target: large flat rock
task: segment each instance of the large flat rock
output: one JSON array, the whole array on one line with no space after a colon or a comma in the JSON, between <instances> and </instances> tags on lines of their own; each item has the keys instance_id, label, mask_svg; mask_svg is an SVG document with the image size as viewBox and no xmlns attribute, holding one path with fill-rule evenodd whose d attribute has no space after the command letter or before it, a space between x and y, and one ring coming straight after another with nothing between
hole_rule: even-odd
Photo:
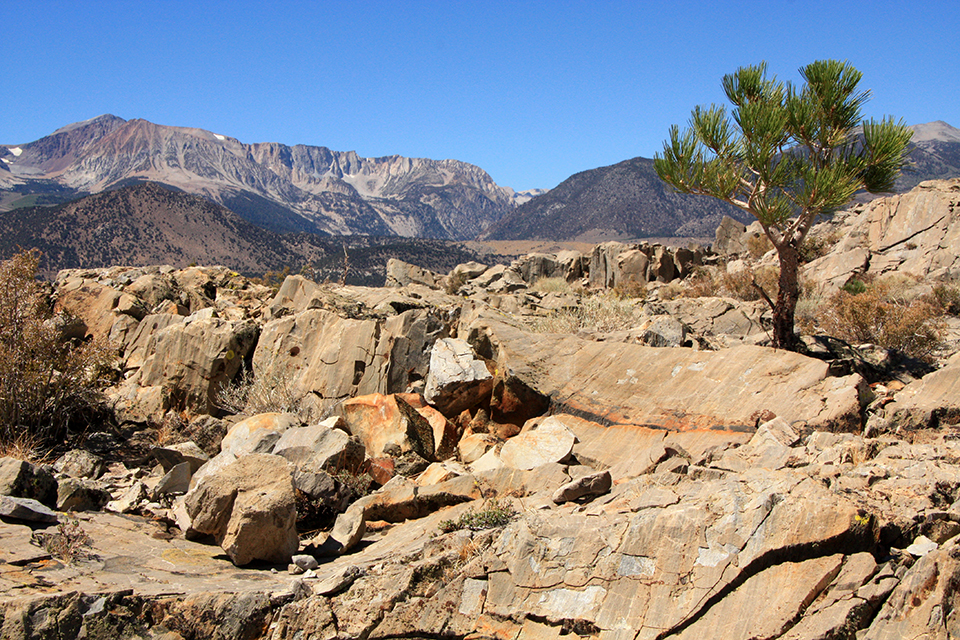
<instances>
[{"instance_id":1,"label":"large flat rock","mask_svg":"<svg viewBox=\"0 0 960 640\"><path fill-rule=\"evenodd\" d=\"M178 593L229 592L272 592L287 590L295 578L283 572L273 574L268 567L260 569L238 569L227 560L220 548L169 536L155 524L138 517L103 513L76 513L80 526L92 541L83 556L69 563L51 559L43 549L30 543L31 531L27 526L0 525L0 559L5 561L0 567L0 602L10 598L76 591L89 594L131 590L138 595L158 595ZM52 525L45 532L54 533L58 528Z\"/></svg>"},{"instance_id":2,"label":"large flat rock","mask_svg":"<svg viewBox=\"0 0 960 640\"><path fill-rule=\"evenodd\" d=\"M528 333L487 311L468 321L470 338L478 354L486 351L497 361L497 381L518 382L551 399L552 409L570 413L604 425L630 425L674 431L702 430L741 431L755 429L759 414L769 411L791 423L805 423L808 427L829 430L855 430L860 428L860 390L865 386L861 376L829 377L827 363L794 353L747 345L711 352L680 348L659 348L617 343L594 342L571 336Z\"/></svg>"}]
</instances>

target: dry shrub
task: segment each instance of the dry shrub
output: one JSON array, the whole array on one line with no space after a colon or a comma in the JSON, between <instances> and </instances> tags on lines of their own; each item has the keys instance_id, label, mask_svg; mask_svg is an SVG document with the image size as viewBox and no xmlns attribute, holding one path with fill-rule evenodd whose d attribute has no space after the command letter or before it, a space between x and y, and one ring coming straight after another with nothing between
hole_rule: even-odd
<instances>
[{"instance_id":1,"label":"dry shrub","mask_svg":"<svg viewBox=\"0 0 960 640\"><path fill-rule=\"evenodd\" d=\"M830 298L819 319L820 326L829 334L853 343L869 343L902 352L912 357L926 359L942 344L943 323L940 308L921 298L909 300L900 295L896 287L883 282L875 282L865 286L864 292L855 294L842 290Z\"/></svg>"},{"instance_id":2,"label":"dry shrub","mask_svg":"<svg viewBox=\"0 0 960 640\"><path fill-rule=\"evenodd\" d=\"M445 292L450 295L456 295L467 282L467 274L461 271L453 271L446 279L444 286Z\"/></svg>"},{"instance_id":3,"label":"dry shrub","mask_svg":"<svg viewBox=\"0 0 960 640\"><path fill-rule=\"evenodd\" d=\"M55 317L36 277L39 258L36 251L25 251L0 264L0 442L11 443L25 438L35 444L50 445L63 440L70 428L86 426L86 422L100 411L103 389L108 381L106 374L113 357L106 345L95 340L79 341L63 339L62 318Z\"/></svg>"},{"instance_id":4,"label":"dry shrub","mask_svg":"<svg viewBox=\"0 0 960 640\"><path fill-rule=\"evenodd\" d=\"M804 334L811 335L816 333L819 320L829 300L825 294L822 286L814 286L801 282L801 290L795 311L795 326L797 331Z\"/></svg>"},{"instance_id":5,"label":"dry shrub","mask_svg":"<svg viewBox=\"0 0 960 640\"><path fill-rule=\"evenodd\" d=\"M551 315L533 318L528 321L528 325L531 330L538 333L575 333L583 331L609 332L628 329L636 325L636 301L621 298L609 290L605 292L582 297L578 306L571 309L563 309Z\"/></svg>"},{"instance_id":6,"label":"dry shrub","mask_svg":"<svg viewBox=\"0 0 960 640\"><path fill-rule=\"evenodd\" d=\"M181 443L189 439L188 432L189 422L185 414L171 411L164 415L163 419L157 427L157 443L161 446L168 446Z\"/></svg>"},{"instance_id":7,"label":"dry shrub","mask_svg":"<svg viewBox=\"0 0 960 640\"><path fill-rule=\"evenodd\" d=\"M86 549L92 546L92 540L77 520L59 523L56 532L34 532L33 539L37 542L53 557L69 564L77 560L82 560L92 555Z\"/></svg>"},{"instance_id":8,"label":"dry shrub","mask_svg":"<svg viewBox=\"0 0 960 640\"><path fill-rule=\"evenodd\" d=\"M646 282L640 281L631 278L618 283L612 290L613 294L622 299L645 299L647 295L647 286Z\"/></svg>"},{"instance_id":9,"label":"dry shrub","mask_svg":"<svg viewBox=\"0 0 960 640\"><path fill-rule=\"evenodd\" d=\"M832 230L825 233L811 233L799 248L799 256L801 264L811 262L828 254L840 239L840 234L839 230Z\"/></svg>"},{"instance_id":10,"label":"dry shrub","mask_svg":"<svg viewBox=\"0 0 960 640\"><path fill-rule=\"evenodd\" d=\"M686 289L684 285L680 281L674 280L661 286L656 290L658 298L661 300L668 301L684 296Z\"/></svg>"},{"instance_id":11,"label":"dry shrub","mask_svg":"<svg viewBox=\"0 0 960 640\"><path fill-rule=\"evenodd\" d=\"M934 286L932 292L928 301L942 309L944 313L948 313L952 315L960 315L960 286L941 283Z\"/></svg>"},{"instance_id":12,"label":"dry shrub","mask_svg":"<svg viewBox=\"0 0 960 640\"><path fill-rule=\"evenodd\" d=\"M303 407L304 394L297 391L290 376L284 374L281 367L266 367L266 373L257 376L253 371L244 368L231 384L225 387L217 394L216 403L219 408L234 414L255 415L272 412L300 414Z\"/></svg>"},{"instance_id":13,"label":"dry shrub","mask_svg":"<svg viewBox=\"0 0 960 640\"><path fill-rule=\"evenodd\" d=\"M776 299L778 292L779 269L774 266L762 266L743 270L733 274L725 273L722 279L722 289L727 296L744 301L752 301L762 299L758 286L772 299Z\"/></svg>"},{"instance_id":14,"label":"dry shrub","mask_svg":"<svg viewBox=\"0 0 960 640\"><path fill-rule=\"evenodd\" d=\"M748 254L754 259L759 259L775 247L764 232L756 235L750 235L747 239L746 245Z\"/></svg>"},{"instance_id":15,"label":"dry shrub","mask_svg":"<svg viewBox=\"0 0 960 640\"><path fill-rule=\"evenodd\" d=\"M546 277L537 279L531 287L531 291L542 293L559 293L561 294L574 293L575 287L563 278L559 277Z\"/></svg>"},{"instance_id":16,"label":"dry shrub","mask_svg":"<svg viewBox=\"0 0 960 640\"><path fill-rule=\"evenodd\" d=\"M744 301L761 300L762 296L754 283L761 287L772 300L777 297L779 270L775 266L762 266L754 268L746 268L733 273L706 268L698 268L682 283L681 296L692 298L724 296Z\"/></svg>"},{"instance_id":17,"label":"dry shrub","mask_svg":"<svg viewBox=\"0 0 960 640\"><path fill-rule=\"evenodd\" d=\"M703 267L695 267L692 273L683 282L683 288L680 294L683 297L692 298L711 297L719 295L719 289L718 280L715 269Z\"/></svg>"},{"instance_id":18,"label":"dry shrub","mask_svg":"<svg viewBox=\"0 0 960 640\"><path fill-rule=\"evenodd\" d=\"M49 443L45 443L36 436L28 432L21 432L8 440L0 440L0 458L8 457L29 462L35 464L48 464L53 462L53 458Z\"/></svg>"}]
</instances>

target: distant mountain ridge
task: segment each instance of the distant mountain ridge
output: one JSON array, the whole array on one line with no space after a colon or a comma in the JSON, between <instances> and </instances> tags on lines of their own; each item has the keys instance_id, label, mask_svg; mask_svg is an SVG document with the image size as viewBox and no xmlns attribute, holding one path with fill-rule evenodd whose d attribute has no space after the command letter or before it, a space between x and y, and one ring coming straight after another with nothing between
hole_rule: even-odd
<instances>
[{"instance_id":1,"label":"distant mountain ridge","mask_svg":"<svg viewBox=\"0 0 960 640\"><path fill-rule=\"evenodd\" d=\"M481 237L486 240L541 240L597 242L649 237L678 236L712 236L724 214L746 222L749 217L737 208L707 197L678 194L657 176L651 159L638 157L612 165L575 174L550 191L525 203L487 230Z\"/></svg>"},{"instance_id":2,"label":"distant mountain ridge","mask_svg":"<svg viewBox=\"0 0 960 640\"><path fill-rule=\"evenodd\" d=\"M486 240L537 240L594 242L652 237L711 237L724 214L749 224L754 219L739 209L708 197L678 194L656 176L651 159L640 157L575 174L550 191L528 201L487 229L481 237ZM900 176L895 185L896 192L903 193L925 180L960 177L960 130L942 121L912 126L914 137L909 158L912 166ZM876 197L868 194L861 199Z\"/></svg>"},{"instance_id":3,"label":"distant mountain ridge","mask_svg":"<svg viewBox=\"0 0 960 640\"><path fill-rule=\"evenodd\" d=\"M49 277L66 268L97 268L116 265L142 266L160 264L183 267L189 264L222 265L251 276L290 267L294 271L311 264L319 280L342 278L344 251L349 253L348 283L382 286L387 258L395 257L443 273L460 263L477 259L477 255L449 241L395 237L354 236L334 238L308 233L279 234L253 225L226 208L201 197L176 191L155 183L144 183L95 194L62 205L20 208L1 214L0 259L8 258L22 248L40 249L42 274Z\"/></svg>"},{"instance_id":4,"label":"distant mountain ridge","mask_svg":"<svg viewBox=\"0 0 960 640\"><path fill-rule=\"evenodd\" d=\"M514 208L514 190L499 186L479 167L455 160L435 160L397 156L364 159L354 152L336 152L325 147L271 143L243 144L237 139L196 128L163 126L139 119L128 121L108 114L67 126L39 140L14 147L0 147L0 188L8 192L0 202L0 208L11 209L17 196L36 195L47 198L41 204L102 191L137 182L157 181L226 205L257 224L279 232L304 231L333 235L354 234L392 235L460 239L471 238Z\"/></svg>"}]
</instances>

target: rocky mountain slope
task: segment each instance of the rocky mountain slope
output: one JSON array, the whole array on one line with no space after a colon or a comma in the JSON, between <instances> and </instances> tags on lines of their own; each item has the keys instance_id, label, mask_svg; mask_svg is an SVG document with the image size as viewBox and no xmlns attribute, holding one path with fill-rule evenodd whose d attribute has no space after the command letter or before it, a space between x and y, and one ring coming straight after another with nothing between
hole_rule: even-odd
<instances>
[{"instance_id":1,"label":"rocky mountain slope","mask_svg":"<svg viewBox=\"0 0 960 640\"><path fill-rule=\"evenodd\" d=\"M484 232L483 237L490 240L582 240L591 242L649 237L690 236L697 237L712 236L723 214L748 223L753 219L735 208L708 198L678 194L658 180L650 159L635 158L614 165L582 172L571 177L549 192L525 203ZM903 194L924 180L960 177L960 130L940 121L911 127L915 132L910 154L912 166L896 181L896 191ZM868 194L866 200L876 197Z\"/></svg>"},{"instance_id":2,"label":"rocky mountain slope","mask_svg":"<svg viewBox=\"0 0 960 640\"><path fill-rule=\"evenodd\" d=\"M912 148L909 158L913 165L899 177L896 183L896 192L901 193L907 192L924 180L947 179L960 176L960 130L942 121L933 122L910 127L914 132L911 144Z\"/></svg>"},{"instance_id":3,"label":"rocky mountain slope","mask_svg":"<svg viewBox=\"0 0 960 640\"><path fill-rule=\"evenodd\" d=\"M7 258L23 247L41 250L41 271L47 278L66 268L99 268L117 264L137 266L160 264L183 267L189 264L218 264L251 276L310 264L316 278L338 280L342 277L345 247L349 262L348 283L379 285L384 281L384 265L389 258L398 258L437 270L447 270L461 262L474 259L477 255L449 241L398 237L348 236L335 239L310 233L278 233L256 226L224 207L203 198L170 189L155 183L146 183L103 192L61 205L19 208L0 215L4 231L0 238L0 256Z\"/></svg>"},{"instance_id":4,"label":"rocky mountain slope","mask_svg":"<svg viewBox=\"0 0 960 640\"><path fill-rule=\"evenodd\" d=\"M653 168L653 161L645 158L634 158L617 164L575 174L550 191L525 203L483 233L484 240L567 240L591 242L662 236L710 236L724 214L744 221L748 218L736 208L706 197L678 194L659 179Z\"/></svg>"},{"instance_id":5,"label":"rocky mountain slope","mask_svg":"<svg viewBox=\"0 0 960 640\"><path fill-rule=\"evenodd\" d=\"M136 181L161 182L224 204L255 224L277 231L306 231L328 234L362 234L459 239L470 238L514 208L512 189L499 187L481 168L454 160L415 159L396 156L363 159L354 152L337 152L323 147L269 143L246 144L230 137L195 128L161 126L142 120L126 120L105 114L94 119L69 125L39 140L13 147L0 147L0 186L6 191L0 203L10 209L21 197L34 196L50 199L98 192Z\"/></svg>"}]
</instances>

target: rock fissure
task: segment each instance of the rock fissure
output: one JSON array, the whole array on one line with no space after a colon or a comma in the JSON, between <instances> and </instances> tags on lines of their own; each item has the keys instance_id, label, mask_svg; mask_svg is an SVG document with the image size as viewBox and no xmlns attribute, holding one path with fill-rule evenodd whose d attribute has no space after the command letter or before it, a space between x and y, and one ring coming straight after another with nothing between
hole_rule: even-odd
<instances>
[{"instance_id":1,"label":"rock fissure","mask_svg":"<svg viewBox=\"0 0 960 640\"><path fill-rule=\"evenodd\" d=\"M912 239L935 227L948 217L946 216L942 216L927 226L916 231L905 237L885 246L879 247L877 251L879 253L883 253L895 247L908 242Z\"/></svg>"},{"instance_id":2,"label":"rock fissure","mask_svg":"<svg viewBox=\"0 0 960 640\"><path fill-rule=\"evenodd\" d=\"M855 527L828 539L771 550L757 557L739 571L735 577L707 599L699 608L677 624L657 636L656 640L662 640L681 633L702 618L715 606L754 576L773 567L787 562L796 563L831 556L838 553L851 554L865 551L872 552L876 549L873 536L866 528L859 530Z\"/></svg>"}]
</instances>

